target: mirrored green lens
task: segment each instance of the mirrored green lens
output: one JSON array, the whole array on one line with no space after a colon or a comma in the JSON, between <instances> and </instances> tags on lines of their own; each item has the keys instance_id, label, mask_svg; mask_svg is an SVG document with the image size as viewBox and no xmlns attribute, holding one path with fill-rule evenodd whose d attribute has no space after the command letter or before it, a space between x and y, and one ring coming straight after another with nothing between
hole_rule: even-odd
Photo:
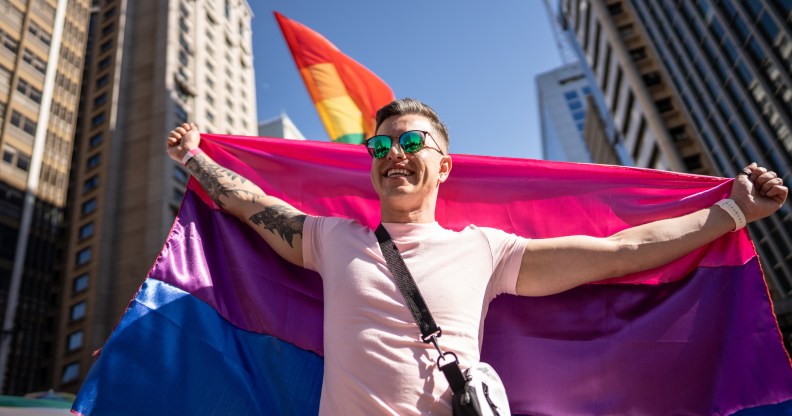
<instances>
[{"instance_id":1,"label":"mirrored green lens","mask_svg":"<svg viewBox=\"0 0 792 416\"><path fill-rule=\"evenodd\" d=\"M370 153L373 157L378 159L386 156L389 151L391 147L391 138L388 136L381 135L370 138L367 143L367 147Z\"/></svg>"},{"instance_id":2,"label":"mirrored green lens","mask_svg":"<svg viewBox=\"0 0 792 416\"><path fill-rule=\"evenodd\" d=\"M419 151L423 148L423 141L422 134L417 131L409 131L402 134L399 139L402 149L407 153L415 153Z\"/></svg>"}]
</instances>

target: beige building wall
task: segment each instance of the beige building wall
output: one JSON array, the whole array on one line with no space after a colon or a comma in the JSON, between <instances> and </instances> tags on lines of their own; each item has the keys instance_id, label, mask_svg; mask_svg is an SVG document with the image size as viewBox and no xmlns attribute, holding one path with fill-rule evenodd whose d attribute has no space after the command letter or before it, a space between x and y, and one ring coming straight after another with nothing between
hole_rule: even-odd
<instances>
[{"instance_id":1,"label":"beige building wall","mask_svg":"<svg viewBox=\"0 0 792 416\"><path fill-rule=\"evenodd\" d=\"M101 5L92 16L92 59L86 71L72 187L69 237L66 271L67 290L63 292L62 315L59 325L57 372L52 382L57 389L76 392L93 361L91 353L102 346L142 282L162 247L179 207L188 175L184 168L167 157L163 141L170 130L183 122L195 121L202 131L246 135L256 135L256 111L250 23L252 15L246 0L191 0L145 1L119 0ZM83 343L70 349L69 339L79 333ZM91 167L88 162L99 155L100 163ZM85 226L92 229L90 236L81 235Z\"/></svg>"},{"instance_id":2,"label":"beige building wall","mask_svg":"<svg viewBox=\"0 0 792 416\"><path fill-rule=\"evenodd\" d=\"M55 312L52 307L58 300L60 260L57 238L62 226L71 158L72 142L77 115L80 83L85 47L89 0L0 0L0 155L0 291L0 311L4 319L14 317L8 330L8 354L2 353L4 360L2 394L22 394L48 386L54 352ZM30 227L24 226L25 209L23 202L28 191L30 196ZM16 264L20 272L12 272ZM19 300L15 307L12 298Z\"/></svg>"}]
</instances>

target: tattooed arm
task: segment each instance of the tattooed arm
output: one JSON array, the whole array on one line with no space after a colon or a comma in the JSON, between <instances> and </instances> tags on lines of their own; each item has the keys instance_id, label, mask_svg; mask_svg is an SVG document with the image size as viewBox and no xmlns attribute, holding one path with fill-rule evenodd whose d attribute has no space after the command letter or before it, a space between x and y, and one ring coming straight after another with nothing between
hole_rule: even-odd
<instances>
[{"instance_id":1,"label":"tattooed arm","mask_svg":"<svg viewBox=\"0 0 792 416\"><path fill-rule=\"evenodd\" d=\"M306 215L279 198L267 195L256 185L234 172L219 165L204 153L199 153L189 160L186 166L218 206L251 226L282 257L292 263L302 266L302 236L303 226ZM194 124L184 124L171 132L168 138L168 155L179 163L187 152L198 147L200 136Z\"/></svg>"}]
</instances>

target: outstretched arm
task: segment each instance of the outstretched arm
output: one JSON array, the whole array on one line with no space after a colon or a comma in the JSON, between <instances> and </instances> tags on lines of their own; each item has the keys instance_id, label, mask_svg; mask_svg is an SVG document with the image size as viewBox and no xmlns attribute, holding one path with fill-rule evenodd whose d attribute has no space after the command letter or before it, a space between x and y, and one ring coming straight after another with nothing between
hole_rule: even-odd
<instances>
[{"instance_id":1,"label":"outstretched arm","mask_svg":"<svg viewBox=\"0 0 792 416\"><path fill-rule=\"evenodd\" d=\"M218 164L202 151L187 161L186 166L216 204L223 209L248 224L283 258L296 265L303 266L302 247L302 238L303 226L306 215L279 198L267 195L256 185L238 174ZM181 163L187 153L197 148L200 141L200 135L195 124L185 124L171 131L167 140L167 150L170 157Z\"/></svg>"},{"instance_id":2,"label":"outstretched arm","mask_svg":"<svg viewBox=\"0 0 792 416\"><path fill-rule=\"evenodd\" d=\"M661 266L689 252L714 240L735 228L735 222L725 210L717 205L679 217L662 220L627 229L605 238L585 236L570 236L555 238L531 240L526 244L517 284L517 293L526 296L542 296L561 292L586 283L624 275ZM731 197L742 211L748 223L768 216L781 207L789 191L775 173L752 164L744 170L750 175L738 175L733 184Z\"/></svg>"}]
</instances>

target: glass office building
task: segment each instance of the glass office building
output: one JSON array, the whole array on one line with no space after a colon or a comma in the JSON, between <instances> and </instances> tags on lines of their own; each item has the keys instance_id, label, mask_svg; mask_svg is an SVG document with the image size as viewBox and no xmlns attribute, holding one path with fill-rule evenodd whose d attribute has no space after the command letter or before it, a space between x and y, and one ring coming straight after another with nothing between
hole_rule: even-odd
<instances>
[{"instance_id":1,"label":"glass office building","mask_svg":"<svg viewBox=\"0 0 792 416\"><path fill-rule=\"evenodd\" d=\"M609 45L620 44L637 39L649 46L647 50L629 49L630 61L627 65L638 66L646 56L659 68L655 77L643 79L643 87L665 84L672 93L670 105L689 121L691 127L682 137L697 143L706 153L702 162L709 165L713 175L732 177L751 160L772 168L789 184L792 175L792 0L698 0L694 1L606 0L563 0L560 5L562 14L570 21L570 28L583 50L590 49L586 28L597 26L595 36L602 36ZM786 334L792 328L792 211L787 203L778 214L754 224L750 228L775 300L776 312ZM673 126L666 125L666 130L672 131Z\"/></svg>"}]
</instances>

